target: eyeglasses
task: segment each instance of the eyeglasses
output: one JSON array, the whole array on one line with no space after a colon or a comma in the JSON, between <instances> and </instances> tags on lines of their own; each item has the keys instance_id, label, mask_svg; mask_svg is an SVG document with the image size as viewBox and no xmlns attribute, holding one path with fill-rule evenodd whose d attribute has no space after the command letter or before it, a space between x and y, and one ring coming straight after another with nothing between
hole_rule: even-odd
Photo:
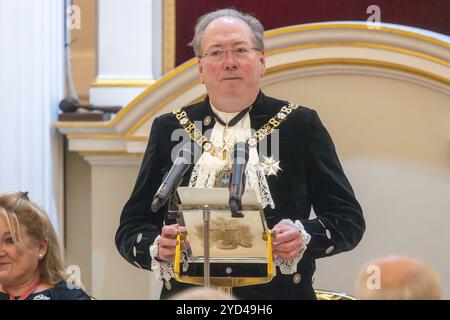
<instances>
[{"instance_id":1,"label":"eyeglasses","mask_svg":"<svg viewBox=\"0 0 450 320\"><path fill-rule=\"evenodd\" d=\"M237 58L242 59L246 59L249 55L252 50L260 52L260 49L256 48L238 47L235 48L231 49L216 49L199 56L200 60L202 58L207 58L215 62L219 61L223 58L224 58L227 51L229 51L233 52L234 56Z\"/></svg>"}]
</instances>

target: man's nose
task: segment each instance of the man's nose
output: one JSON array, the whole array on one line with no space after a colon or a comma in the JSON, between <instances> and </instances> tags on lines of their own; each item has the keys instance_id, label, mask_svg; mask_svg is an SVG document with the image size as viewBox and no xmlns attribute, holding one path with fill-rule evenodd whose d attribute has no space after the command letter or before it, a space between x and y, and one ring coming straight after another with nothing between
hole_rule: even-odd
<instances>
[{"instance_id":1,"label":"man's nose","mask_svg":"<svg viewBox=\"0 0 450 320\"><path fill-rule=\"evenodd\" d=\"M230 70L237 69L238 65L238 62L236 57L233 51L231 50L230 50L225 51L224 62L224 66L226 70Z\"/></svg>"}]
</instances>

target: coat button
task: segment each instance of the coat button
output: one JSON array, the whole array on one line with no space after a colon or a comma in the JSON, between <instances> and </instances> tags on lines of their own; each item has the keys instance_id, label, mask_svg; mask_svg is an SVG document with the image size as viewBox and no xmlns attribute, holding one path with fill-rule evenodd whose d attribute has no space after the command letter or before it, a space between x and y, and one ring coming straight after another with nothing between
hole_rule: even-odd
<instances>
[{"instance_id":1,"label":"coat button","mask_svg":"<svg viewBox=\"0 0 450 320\"><path fill-rule=\"evenodd\" d=\"M137 250L135 246L133 248L133 256L136 257L137 255Z\"/></svg>"},{"instance_id":2,"label":"coat button","mask_svg":"<svg viewBox=\"0 0 450 320\"><path fill-rule=\"evenodd\" d=\"M334 250L334 246L331 246L327 248L325 252L327 254L329 254Z\"/></svg>"},{"instance_id":3,"label":"coat button","mask_svg":"<svg viewBox=\"0 0 450 320\"><path fill-rule=\"evenodd\" d=\"M326 229L326 232L325 230L327 238L330 239L331 239L331 234L330 230Z\"/></svg>"},{"instance_id":4,"label":"coat button","mask_svg":"<svg viewBox=\"0 0 450 320\"><path fill-rule=\"evenodd\" d=\"M209 126L211 122L211 118L210 116L206 116L203 121L204 126Z\"/></svg>"},{"instance_id":5,"label":"coat button","mask_svg":"<svg viewBox=\"0 0 450 320\"><path fill-rule=\"evenodd\" d=\"M171 282L169 281L165 281L165 287L167 290L171 290L172 288Z\"/></svg>"},{"instance_id":6,"label":"coat button","mask_svg":"<svg viewBox=\"0 0 450 320\"><path fill-rule=\"evenodd\" d=\"M137 241L138 245L141 241L143 237L142 233L139 233L137 237L136 243Z\"/></svg>"},{"instance_id":7,"label":"coat button","mask_svg":"<svg viewBox=\"0 0 450 320\"><path fill-rule=\"evenodd\" d=\"M295 274L293 278L293 282L296 284L299 284L301 281L301 276L298 272L297 274Z\"/></svg>"}]
</instances>

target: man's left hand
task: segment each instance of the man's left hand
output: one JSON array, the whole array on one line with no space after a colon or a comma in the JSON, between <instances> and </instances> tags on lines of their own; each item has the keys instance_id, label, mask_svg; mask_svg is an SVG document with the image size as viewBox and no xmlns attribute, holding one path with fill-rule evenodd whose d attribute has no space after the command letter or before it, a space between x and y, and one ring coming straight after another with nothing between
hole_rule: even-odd
<instances>
[{"instance_id":1,"label":"man's left hand","mask_svg":"<svg viewBox=\"0 0 450 320\"><path fill-rule=\"evenodd\" d=\"M274 226L273 230L277 232L275 239L273 239L273 245L272 250L274 255L279 257L284 261L289 261L293 259L299 255L302 245L302 241L300 235L299 229L289 225L279 224Z\"/></svg>"}]
</instances>

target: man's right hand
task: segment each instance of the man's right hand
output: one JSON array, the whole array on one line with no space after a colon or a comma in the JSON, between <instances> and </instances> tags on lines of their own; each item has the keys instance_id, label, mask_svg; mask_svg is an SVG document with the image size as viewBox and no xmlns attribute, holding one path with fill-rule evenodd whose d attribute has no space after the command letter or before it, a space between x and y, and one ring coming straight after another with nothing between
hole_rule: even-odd
<instances>
[{"instance_id":1,"label":"man's right hand","mask_svg":"<svg viewBox=\"0 0 450 320\"><path fill-rule=\"evenodd\" d=\"M185 230L185 228L181 227L177 224L163 226L158 249L158 254L156 258L159 260L168 262L173 260L175 253L177 242L177 234L181 231ZM185 249L189 244L187 240L182 242L182 248Z\"/></svg>"}]
</instances>

